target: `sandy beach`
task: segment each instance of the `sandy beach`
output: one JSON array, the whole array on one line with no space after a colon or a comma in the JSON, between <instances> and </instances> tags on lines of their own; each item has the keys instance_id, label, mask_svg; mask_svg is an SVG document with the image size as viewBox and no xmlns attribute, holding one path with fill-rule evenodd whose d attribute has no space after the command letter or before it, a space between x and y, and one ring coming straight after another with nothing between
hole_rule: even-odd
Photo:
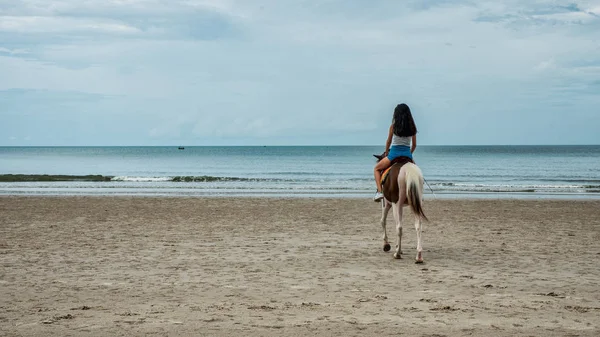
<instances>
[{"instance_id":1,"label":"sandy beach","mask_svg":"<svg viewBox=\"0 0 600 337\"><path fill-rule=\"evenodd\" d=\"M405 208L403 247L404 259L396 260L382 250L379 204L368 200L231 198L47 197L0 197L0 335L5 336L378 336L599 336L600 328L600 201L472 200L426 200L425 211L431 221L424 223L424 265L415 264L415 234L412 216ZM388 221L388 234L395 244L395 229L391 215Z\"/></svg>"}]
</instances>

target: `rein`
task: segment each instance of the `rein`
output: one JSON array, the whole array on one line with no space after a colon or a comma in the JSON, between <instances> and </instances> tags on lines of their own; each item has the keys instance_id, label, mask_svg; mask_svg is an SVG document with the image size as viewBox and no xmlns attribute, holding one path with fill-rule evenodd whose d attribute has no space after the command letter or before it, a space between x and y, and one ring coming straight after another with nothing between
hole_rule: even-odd
<instances>
[{"instance_id":1,"label":"rein","mask_svg":"<svg viewBox=\"0 0 600 337\"><path fill-rule=\"evenodd\" d=\"M437 199L437 197L435 193L432 188L431 188L429 184L425 178L423 178L423 179L427 185L434 196L435 199Z\"/></svg>"}]
</instances>

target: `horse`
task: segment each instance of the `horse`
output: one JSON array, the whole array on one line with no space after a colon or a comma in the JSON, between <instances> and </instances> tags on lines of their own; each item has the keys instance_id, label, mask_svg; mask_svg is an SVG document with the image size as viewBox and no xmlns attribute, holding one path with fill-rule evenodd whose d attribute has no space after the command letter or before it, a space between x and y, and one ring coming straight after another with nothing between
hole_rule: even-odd
<instances>
[{"instance_id":1,"label":"horse","mask_svg":"<svg viewBox=\"0 0 600 337\"><path fill-rule=\"evenodd\" d=\"M401 260L402 218L403 207L409 206L415 218L415 227L417 235L417 253L415 263L419 264L423 263L422 248L422 220L428 220L423 210L423 189L424 179L421 169L409 158L403 156L392 161L391 165L386 176L382 180L382 189L384 196L382 204L382 216L380 222L383 229L383 250L386 252L391 249L388 239L386 228L386 223L388 212L392 207L398 238L398 243L393 257ZM385 156L383 155L372 155L380 161Z\"/></svg>"}]
</instances>

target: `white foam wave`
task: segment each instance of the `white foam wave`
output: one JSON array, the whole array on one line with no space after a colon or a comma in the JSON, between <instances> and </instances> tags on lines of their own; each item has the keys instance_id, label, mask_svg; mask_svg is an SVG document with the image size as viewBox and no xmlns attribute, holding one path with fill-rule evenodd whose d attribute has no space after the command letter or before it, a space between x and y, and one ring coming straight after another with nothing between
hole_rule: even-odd
<instances>
[{"instance_id":1,"label":"white foam wave","mask_svg":"<svg viewBox=\"0 0 600 337\"><path fill-rule=\"evenodd\" d=\"M116 176L111 179L111 181L137 182L157 182L170 181L174 178L170 177L143 177L121 176Z\"/></svg>"},{"instance_id":2,"label":"white foam wave","mask_svg":"<svg viewBox=\"0 0 600 337\"><path fill-rule=\"evenodd\" d=\"M541 184L480 184L458 183L453 183L452 185L457 187L472 188L478 188L482 187L491 188L529 188L552 189L580 189L587 187L584 185L563 185L555 184L557 185Z\"/></svg>"}]
</instances>

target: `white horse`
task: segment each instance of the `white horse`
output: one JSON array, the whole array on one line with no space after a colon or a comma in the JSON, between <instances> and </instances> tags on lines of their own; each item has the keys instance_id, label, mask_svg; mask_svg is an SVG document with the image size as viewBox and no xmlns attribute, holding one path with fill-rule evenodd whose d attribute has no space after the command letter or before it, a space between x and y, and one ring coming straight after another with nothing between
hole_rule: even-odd
<instances>
[{"instance_id":1,"label":"white horse","mask_svg":"<svg viewBox=\"0 0 600 337\"><path fill-rule=\"evenodd\" d=\"M382 204L382 215L380 223L383 229L383 237L384 243L383 250L387 252L391 249L388 239L386 228L386 222L388 213L391 207L393 210L393 214L396 225L396 230L398 237L398 242L393 258L401 259L402 220L403 206L410 206L415 218L415 226L417 238L417 250L416 263L423 263L422 248L422 239L421 230L422 219L428 220L423 211L423 187L424 179L420 168L414 163L408 162L401 167L397 177L398 195L397 202L394 203L384 198ZM395 177L388 177L389 180ZM389 181L393 184L395 182Z\"/></svg>"}]
</instances>

